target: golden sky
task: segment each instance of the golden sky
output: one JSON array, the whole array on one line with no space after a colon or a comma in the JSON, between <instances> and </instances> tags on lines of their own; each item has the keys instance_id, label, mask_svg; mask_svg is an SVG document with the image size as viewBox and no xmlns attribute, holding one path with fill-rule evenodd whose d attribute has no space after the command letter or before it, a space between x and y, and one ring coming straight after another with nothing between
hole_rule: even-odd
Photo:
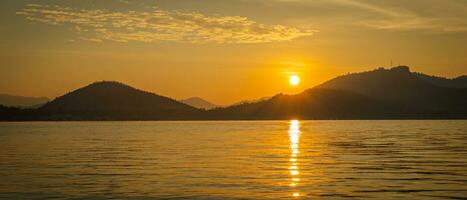
<instances>
[{"instance_id":1,"label":"golden sky","mask_svg":"<svg viewBox=\"0 0 467 200\"><path fill-rule=\"evenodd\" d=\"M98 80L115 80L146 90L177 99L198 96L218 104L227 104L246 99L253 99L280 93L296 93L336 76L350 72L363 71L382 66L389 67L390 63L410 65L412 70L440 76L454 77L467 73L467 1L462 0L223 0L35 0L0 1L0 37L0 93L30 96L47 96L52 98ZM289 75L299 75L301 81L298 86L289 86Z\"/></svg>"}]
</instances>

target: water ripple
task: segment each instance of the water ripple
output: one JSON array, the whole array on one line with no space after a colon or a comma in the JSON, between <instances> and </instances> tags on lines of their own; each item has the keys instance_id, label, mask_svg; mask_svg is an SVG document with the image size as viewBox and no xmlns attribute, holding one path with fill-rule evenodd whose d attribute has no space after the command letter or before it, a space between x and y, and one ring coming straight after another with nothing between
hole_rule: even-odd
<instances>
[{"instance_id":1,"label":"water ripple","mask_svg":"<svg viewBox=\"0 0 467 200\"><path fill-rule=\"evenodd\" d=\"M64 122L0 123L0 199L224 199L307 199L311 198L340 199L463 199L467 196L467 121L270 121L196 122Z\"/></svg>"}]
</instances>

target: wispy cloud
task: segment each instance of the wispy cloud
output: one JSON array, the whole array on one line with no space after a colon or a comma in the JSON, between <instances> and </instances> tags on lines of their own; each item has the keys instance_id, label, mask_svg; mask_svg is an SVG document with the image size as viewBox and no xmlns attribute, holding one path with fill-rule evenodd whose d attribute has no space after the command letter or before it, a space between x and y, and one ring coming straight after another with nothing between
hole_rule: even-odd
<instances>
[{"instance_id":1,"label":"wispy cloud","mask_svg":"<svg viewBox=\"0 0 467 200\"><path fill-rule=\"evenodd\" d=\"M24 8L16 13L22 15L28 20L41 23L53 25L70 25L79 35L79 39L98 42L109 40L121 42L138 41L143 42L166 41L177 41L195 43L215 42L216 43L262 43L280 41L288 41L303 36L308 36L312 35L314 31L279 25L272 25L262 24L242 16L210 16L200 13L175 10L165 10L155 7L149 12L129 11L123 12L107 10L93 9L78 9L54 5L29 4Z\"/></svg>"},{"instance_id":2,"label":"wispy cloud","mask_svg":"<svg viewBox=\"0 0 467 200\"><path fill-rule=\"evenodd\" d=\"M359 23L370 27L380 29L399 31L416 30L423 30L435 32L463 32L467 31L467 22L464 20L467 16L463 16L467 11L466 7L458 6L456 11L461 10L465 12L459 12L457 15L451 12L453 6L450 1L435 2L439 5L437 13L433 11L428 15L422 15L418 10L410 9L407 7L400 7L390 6L383 3L378 5L371 1L347 0L334 0L337 2L360 8L372 12L379 14L372 19L362 19ZM426 9L425 6L420 5L418 9L424 10L426 12L430 10L430 8ZM443 7L448 8L452 7L450 9L443 9Z\"/></svg>"},{"instance_id":3,"label":"wispy cloud","mask_svg":"<svg viewBox=\"0 0 467 200\"><path fill-rule=\"evenodd\" d=\"M399 31L422 30L437 33L462 32L467 32L467 25L465 22L454 19L437 19L418 17L414 16L410 17L391 19L386 19L374 20L362 21L362 24L372 28L388 30Z\"/></svg>"},{"instance_id":4,"label":"wispy cloud","mask_svg":"<svg viewBox=\"0 0 467 200\"><path fill-rule=\"evenodd\" d=\"M303 0L258 0L265 2L279 2L283 4L296 5L307 8L307 10L320 10L320 13L312 15L314 20L321 19L326 19L347 25L358 26L362 26L370 28L391 31L418 31L436 33L444 33L467 32L467 1L447 0L412 0L408 1L400 0Z\"/></svg>"}]
</instances>

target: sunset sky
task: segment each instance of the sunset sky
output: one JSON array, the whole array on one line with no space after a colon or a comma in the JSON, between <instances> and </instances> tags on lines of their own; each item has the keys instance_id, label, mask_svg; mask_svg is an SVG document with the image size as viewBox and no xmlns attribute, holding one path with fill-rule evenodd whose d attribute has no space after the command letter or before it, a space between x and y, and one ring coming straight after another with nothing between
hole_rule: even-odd
<instances>
[{"instance_id":1,"label":"sunset sky","mask_svg":"<svg viewBox=\"0 0 467 200\"><path fill-rule=\"evenodd\" d=\"M28 96L45 96L52 98L99 80L113 80L122 82L141 89L177 99L198 96L218 104L229 104L245 99L253 99L280 93L297 93L338 75L389 66L392 60L394 65L402 64L411 66L411 70L439 76L454 77L467 73L467 0L256 0L64 0L60 1L44 0L2 0L0 4L0 93ZM289 78L292 74L300 77L300 84L296 86L289 85Z\"/></svg>"}]
</instances>

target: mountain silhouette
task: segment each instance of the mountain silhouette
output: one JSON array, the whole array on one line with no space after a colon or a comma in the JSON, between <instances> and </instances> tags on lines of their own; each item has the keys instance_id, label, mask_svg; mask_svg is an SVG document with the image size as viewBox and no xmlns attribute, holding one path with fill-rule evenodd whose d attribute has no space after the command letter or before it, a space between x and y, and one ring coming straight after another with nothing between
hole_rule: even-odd
<instances>
[{"instance_id":1,"label":"mountain silhouette","mask_svg":"<svg viewBox=\"0 0 467 200\"><path fill-rule=\"evenodd\" d=\"M229 120L296 119L442 119L467 118L467 89L463 87L465 76L452 79L448 79L410 72L409 68L404 65L389 69L378 69L371 71L344 75L330 80L322 84L295 95L279 94L263 100L207 110L194 107L167 97L136 89L118 82L106 81L97 82L71 92L55 99L36 109L23 109L4 106L0 106L0 120L18 121L23 120Z\"/></svg>"},{"instance_id":2,"label":"mountain silhouette","mask_svg":"<svg viewBox=\"0 0 467 200\"><path fill-rule=\"evenodd\" d=\"M454 79L448 79L430 76L419 73L411 73L408 66L401 66L388 69L380 68L376 70L366 72L350 74L334 78L314 88L335 89L340 89L364 95L373 98L395 103L407 108L414 108L434 111L439 113L443 113L449 115L465 115L467 112L467 88L463 87L465 76Z\"/></svg>"},{"instance_id":3,"label":"mountain silhouette","mask_svg":"<svg viewBox=\"0 0 467 200\"><path fill-rule=\"evenodd\" d=\"M106 81L100 81L76 90L67 94L57 98L38 109L39 113L45 116L46 119L53 119L60 120L64 119L77 120L149 120L172 119L192 119L199 115L199 110L188 105L184 104L172 99L136 89L118 82Z\"/></svg>"},{"instance_id":4,"label":"mountain silhouette","mask_svg":"<svg viewBox=\"0 0 467 200\"><path fill-rule=\"evenodd\" d=\"M296 95L288 95L280 94L264 101L253 103L249 103L210 110L208 112L209 119L302 119L386 119L409 118L423 118L425 112L418 110L409 108L405 108L400 105L372 98L360 94L338 89L333 89L313 88Z\"/></svg>"},{"instance_id":5,"label":"mountain silhouette","mask_svg":"<svg viewBox=\"0 0 467 200\"><path fill-rule=\"evenodd\" d=\"M220 106L218 106L203 99L199 97L193 97L189 98L180 100L180 102L184 103L193 107L201 109L211 109Z\"/></svg>"},{"instance_id":6,"label":"mountain silhouette","mask_svg":"<svg viewBox=\"0 0 467 200\"><path fill-rule=\"evenodd\" d=\"M8 106L11 107L30 108L35 108L39 107L49 101L50 100L46 97L31 97L19 96L4 94L0 94L0 105Z\"/></svg>"}]
</instances>

